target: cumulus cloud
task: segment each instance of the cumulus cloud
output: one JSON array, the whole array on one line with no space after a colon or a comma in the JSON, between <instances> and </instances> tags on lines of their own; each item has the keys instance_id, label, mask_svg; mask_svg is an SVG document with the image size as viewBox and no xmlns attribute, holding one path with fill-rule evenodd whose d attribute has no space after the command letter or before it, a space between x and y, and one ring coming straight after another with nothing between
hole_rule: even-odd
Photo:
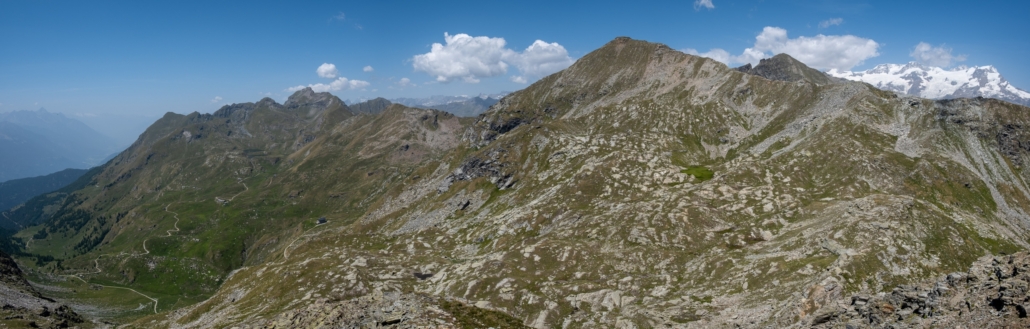
<instances>
[{"instance_id":1,"label":"cumulus cloud","mask_svg":"<svg viewBox=\"0 0 1030 329\"><path fill-rule=\"evenodd\" d=\"M366 72L372 72L374 71L373 67L369 66L365 66L364 68L363 66L363 71Z\"/></svg>"},{"instance_id":2,"label":"cumulus cloud","mask_svg":"<svg viewBox=\"0 0 1030 329\"><path fill-rule=\"evenodd\" d=\"M521 53L510 53L507 60L515 65L523 76L536 77L541 77L564 69L571 65L574 61L568 54L567 50L558 43L548 43L537 39L533 44L528 47Z\"/></svg>"},{"instance_id":3,"label":"cumulus cloud","mask_svg":"<svg viewBox=\"0 0 1030 329\"><path fill-rule=\"evenodd\" d=\"M760 59L767 58L780 53L785 53L813 68L824 70L832 69L843 70L849 70L853 67L860 64L865 60L879 55L878 50L879 44L873 40L850 35L824 35L820 34L813 37L807 37L789 38L786 30L778 27L765 27L757 37L753 47L747 48L739 55L734 56L722 49L716 48L704 53L700 53L694 49L685 49L684 52L711 58L728 64L749 63L754 65L758 63Z\"/></svg>"},{"instance_id":4,"label":"cumulus cloud","mask_svg":"<svg viewBox=\"0 0 1030 329\"><path fill-rule=\"evenodd\" d=\"M690 48L682 50L685 53L698 56L710 58L723 63L727 63L738 62L734 56L730 55L729 52L722 49L716 48L711 50L707 52L701 53L695 49Z\"/></svg>"},{"instance_id":5,"label":"cumulus cloud","mask_svg":"<svg viewBox=\"0 0 1030 329\"><path fill-rule=\"evenodd\" d=\"M850 35L836 35L828 36L820 34L813 37L800 37L793 39L788 38L786 30L778 27L766 27L756 39L754 49L762 52L785 53L812 67L819 69L828 69L849 70L853 67L860 64L865 60L879 55L878 50L879 44L873 40Z\"/></svg>"},{"instance_id":6,"label":"cumulus cloud","mask_svg":"<svg viewBox=\"0 0 1030 329\"><path fill-rule=\"evenodd\" d=\"M316 70L316 72L320 77L332 79L332 78L336 78L338 74L338 70L334 64L326 63L321 64Z\"/></svg>"},{"instance_id":7,"label":"cumulus cloud","mask_svg":"<svg viewBox=\"0 0 1030 329\"><path fill-rule=\"evenodd\" d=\"M221 102L223 98L219 96L216 96L209 102L213 103L217 103Z\"/></svg>"},{"instance_id":8,"label":"cumulus cloud","mask_svg":"<svg viewBox=\"0 0 1030 329\"><path fill-rule=\"evenodd\" d=\"M410 79L405 77L399 80L397 84L401 87L405 87L413 85Z\"/></svg>"},{"instance_id":9,"label":"cumulus cloud","mask_svg":"<svg viewBox=\"0 0 1030 329\"><path fill-rule=\"evenodd\" d=\"M715 8L714 3L713 5L712 0L695 0L694 5L695 10L698 11L702 8L706 8L710 10Z\"/></svg>"},{"instance_id":10,"label":"cumulus cloud","mask_svg":"<svg viewBox=\"0 0 1030 329\"><path fill-rule=\"evenodd\" d=\"M925 42L918 43L910 54L917 62L933 66L945 67L949 67L955 62L966 61L966 55L952 55L952 49L944 46L934 47Z\"/></svg>"},{"instance_id":11,"label":"cumulus cloud","mask_svg":"<svg viewBox=\"0 0 1030 329\"><path fill-rule=\"evenodd\" d=\"M499 76L507 72L508 64L502 60L511 50L505 48L506 42L503 38L494 38L482 36L474 37L464 34L450 35L446 32L444 35L446 44L434 43L429 53L415 55L413 59L413 66L416 71L421 71L436 76L436 80L440 82L448 82L459 78L472 83L479 82L479 78Z\"/></svg>"},{"instance_id":12,"label":"cumulus cloud","mask_svg":"<svg viewBox=\"0 0 1030 329\"><path fill-rule=\"evenodd\" d=\"M832 18L827 20L826 20L819 23L819 27L822 28L827 28L831 26L835 26L840 25L845 21L841 18Z\"/></svg>"},{"instance_id":13,"label":"cumulus cloud","mask_svg":"<svg viewBox=\"0 0 1030 329\"><path fill-rule=\"evenodd\" d=\"M479 79L505 75L511 66L516 67L522 75L511 79L523 81L553 73L566 68L574 62L564 47L557 43L548 43L538 39L521 53L505 47L507 42L502 38L481 36L473 37L466 34L451 35L445 32L445 44L434 43L429 53L415 55L412 60L414 69L435 76L437 82L448 82L460 79L469 83L479 83Z\"/></svg>"},{"instance_id":14,"label":"cumulus cloud","mask_svg":"<svg viewBox=\"0 0 1030 329\"><path fill-rule=\"evenodd\" d=\"M360 89L364 88L370 85L370 82L359 80L351 80L344 77L341 77L328 84L319 83L317 84L310 84L306 86L303 85L287 88L286 91L293 92L301 90L308 87L312 88L313 91L318 92L323 92Z\"/></svg>"}]
</instances>

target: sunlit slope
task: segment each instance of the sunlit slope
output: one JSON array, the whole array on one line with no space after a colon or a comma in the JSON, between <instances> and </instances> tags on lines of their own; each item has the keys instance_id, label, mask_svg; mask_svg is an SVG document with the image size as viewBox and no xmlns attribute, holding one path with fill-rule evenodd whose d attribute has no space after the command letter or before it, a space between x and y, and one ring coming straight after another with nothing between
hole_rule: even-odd
<instances>
[{"instance_id":1,"label":"sunlit slope","mask_svg":"<svg viewBox=\"0 0 1030 329\"><path fill-rule=\"evenodd\" d=\"M1027 140L1028 108L997 101L976 99L935 102L898 96L857 82L816 84L805 75L796 82L774 81L736 71L709 59L686 55L662 45L620 38L578 60L576 64L503 99L462 133L462 144L444 160L416 169L372 204L357 221L312 228L268 261L237 271L212 298L183 312L157 318L167 325L218 326L241 322L275 321L277 313L311 305L343 309L348 299L392 292L450 298L506 312L535 327L692 325L783 326L806 322L857 292L889 291L899 284L966 268L981 255L1013 252L1027 247Z\"/></svg>"}]
</instances>

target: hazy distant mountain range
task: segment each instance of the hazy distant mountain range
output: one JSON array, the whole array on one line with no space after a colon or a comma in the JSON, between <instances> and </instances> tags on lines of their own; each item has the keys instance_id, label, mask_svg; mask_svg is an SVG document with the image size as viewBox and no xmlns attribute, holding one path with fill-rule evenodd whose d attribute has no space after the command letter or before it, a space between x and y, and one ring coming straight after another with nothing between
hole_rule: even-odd
<instances>
[{"instance_id":1,"label":"hazy distant mountain range","mask_svg":"<svg viewBox=\"0 0 1030 329\"><path fill-rule=\"evenodd\" d=\"M94 130L83 123L59 113L54 113L42 109L34 111L19 111L0 113L0 160L0 182L12 179L45 175L69 168L87 168L98 165L118 151L117 144L114 140Z\"/></svg>"},{"instance_id":2,"label":"hazy distant mountain range","mask_svg":"<svg viewBox=\"0 0 1030 329\"><path fill-rule=\"evenodd\" d=\"M913 62L906 64L881 64L869 70L852 72L831 70L827 72L830 76L868 83L881 89L932 99L945 99L971 97L979 97L993 98L1024 105L1030 105L1030 92L1012 86L993 66L961 67L951 69L929 66Z\"/></svg>"}]
</instances>

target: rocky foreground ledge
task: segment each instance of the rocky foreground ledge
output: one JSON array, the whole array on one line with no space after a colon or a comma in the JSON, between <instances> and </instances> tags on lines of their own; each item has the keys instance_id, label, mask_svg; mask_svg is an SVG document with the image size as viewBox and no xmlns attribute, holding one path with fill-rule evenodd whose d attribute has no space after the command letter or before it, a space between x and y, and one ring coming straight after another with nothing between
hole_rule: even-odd
<instances>
[{"instance_id":1,"label":"rocky foreground ledge","mask_svg":"<svg viewBox=\"0 0 1030 329\"><path fill-rule=\"evenodd\" d=\"M892 292L875 295L855 295L833 308L828 308L814 317L811 324L818 328L1030 328L1030 319L1027 315L1027 309L1030 305L1030 255L1026 251L1004 256L985 256L973 264L968 272L951 273L935 281L922 284L898 286Z\"/></svg>"}]
</instances>

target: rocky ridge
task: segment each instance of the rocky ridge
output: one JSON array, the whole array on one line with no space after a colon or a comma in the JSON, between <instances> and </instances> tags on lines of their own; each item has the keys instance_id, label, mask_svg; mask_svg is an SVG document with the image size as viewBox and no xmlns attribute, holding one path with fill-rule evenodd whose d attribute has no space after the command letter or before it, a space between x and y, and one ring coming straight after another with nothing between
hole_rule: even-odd
<instances>
[{"instance_id":1,"label":"rocky ridge","mask_svg":"<svg viewBox=\"0 0 1030 329\"><path fill-rule=\"evenodd\" d=\"M506 97L474 120L394 104L378 115L355 113L329 96L303 91L295 95L304 102L238 104L210 117L168 117L167 128L154 127L129 154L106 169L68 205L110 216L116 223L99 248L62 261L65 268L109 268L96 276L131 286L194 298L135 320L134 325L154 327L263 327L284 319L286 326L320 322L325 311L347 310L374 318L388 312L381 296L394 296L406 315L395 326L443 321L458 314L446 306L455 301L508 315L530 327L784 327L809 325L855 296L878 296L899 286L966 269L984 255L1016 252L1028 248L1030 190L1025 165L1030 158L1025 127L1030 124L1027 108L987 98L934 101L898 95L855 82L813 83L812 77L783 81L740 72L708 59L684 54L662 45L619 37L560 72ZM205 294L161 290L172 279L218 286ZM803 67L780 72L772 65L766 75L777 77L805 71ZM176 269L193 267L205 277L176 276ZM471 321L482 324L488 316L476 312ZM112 208L104 200L117 196L121 203ZM141 255L141 241L155 250ZM136 275L118 277L114 269Z\"/></svg>"},{"instance_id":2,"label":"rocky ridge","mask_svg":"<svg viewBox=\"0 0 1030 329\"><path fill-rule=\"evenodd\" d=\"M840 78L835 78L807 66L786 54L779 54L771 58L761 59L758 65L753 67L750 63L735 69L736 70L748 74L760 76L770 80L795 82L798 81L804 81L818 85L824 85L839 82Z\"/></svg>"},{"instance_id":3,"label":"rocky ridge","mask_svg":"<svg viewBox=\"0 0 1030 329\"><path fill-rule=\"evenodd\" d=\"M679 53L665 46L619 38L570 67L500 101L461 134L470 149L390 196L361 218L362 228L399 252L386 253L336 242L345 231L328 229L290 254L304 262L271 263L242 270L222 288L246 296L291 296L290 292L246 279L267 271L303 273L295 282L326 282L316 295L333 296L392 291L407 291L467 300L520 317L529 326L593 327L753 327L806 325L852 293L880 293L912 280L966 268L981 255L1027 248L1024 169L1009 164L1028 159L1024 148L1006 147L1004 127L1027 121L1025 108L989 100L937 102L899 96L856 83L815 84L804 79L785 82L734 72L720 63ZM195 308L162 321L197 324L198 308L240 320L244 309L270 305L247 297L230 305L219 294ZM436 274L424 281L412 276L412 272Z\"/></svg>"}]
</instances>

